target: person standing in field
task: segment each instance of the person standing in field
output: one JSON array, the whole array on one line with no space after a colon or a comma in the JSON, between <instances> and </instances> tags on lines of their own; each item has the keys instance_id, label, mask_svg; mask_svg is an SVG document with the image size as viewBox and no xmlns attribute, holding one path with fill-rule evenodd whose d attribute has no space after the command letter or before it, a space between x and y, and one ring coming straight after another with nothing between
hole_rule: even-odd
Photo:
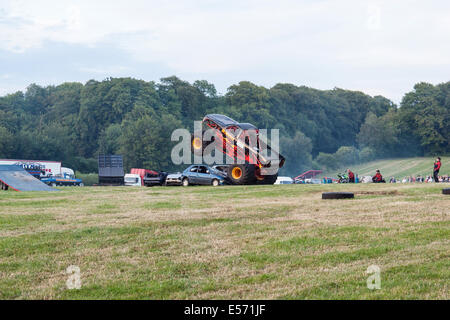
<instances>
[{"instance_id":1,"label":"person standing in field","mask_svg":"<svg viewBox=\"0 0 450 320\"><path fill-rule=\"evenodd\" d=\"M349 183L355 183L355 176L353 172L349 169L347 169L347 171L349 179Z\"/></svg>"},{"instance_id":2,"label":"person standing in field","mask_svg":"<svg viewBox=\"0 0 450 320\"><path fill-rule=\"evenodd\" d=\"M437 184L439 181L439 171L441 167L441 158L439 157L437 157L436 161L434 163L434 167L433 174L434 180Z\"/></svg>"}]
</instances>

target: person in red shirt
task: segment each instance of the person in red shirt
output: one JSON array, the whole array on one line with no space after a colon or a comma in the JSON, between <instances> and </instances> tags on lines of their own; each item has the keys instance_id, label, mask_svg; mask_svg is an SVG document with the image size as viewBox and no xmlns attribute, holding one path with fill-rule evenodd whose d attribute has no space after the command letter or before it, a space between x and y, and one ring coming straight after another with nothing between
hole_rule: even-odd
<instances>
[{"instance_id":1,"label":"person in red shirt","mask_svg":"<svg viewBox=\"0 0 450 320\"><path fill-rule=\"evenodd\" d=\"M436 183L440 182L439 181L439 171L441 167L441 159L439 156L434 163L434 165L433 176Z\"/></svg>"},{"instance_id":2,"label":"person in red shirt","mask_svg":"<svg viewBox=\"0 0 450 320\"><path fill-rule=\"evenodd\" d=\"M381 176L380 170L376 170L376 172L375 176L372 177L372 181L375 183L379 183L386 182L383 179L382 174Z\"/></svg>"},{"instance_id":3,"label":"person in red shirt","mask_svg":"<svg viewBox=\"0 0 450 320\"><path fill-rule=\"evenodd\" d=\"M347 169L347 171L349 179L349 183L355 183L355 176L353 172L349 169Z\"/></svg>"}]
</instances>

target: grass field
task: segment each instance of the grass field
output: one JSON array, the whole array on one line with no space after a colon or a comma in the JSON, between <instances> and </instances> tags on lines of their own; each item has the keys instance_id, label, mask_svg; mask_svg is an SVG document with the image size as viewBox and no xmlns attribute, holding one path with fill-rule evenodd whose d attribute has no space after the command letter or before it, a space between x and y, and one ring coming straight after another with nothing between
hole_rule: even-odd
<instances>
[{"instance_id":1,"label":"grass field","mask_svg":"<svg viewBox=\"0 0 450 320\"><path fill-rule=\"evenodd\" d=\"M442 184L369 185L282 185L278 186L168 187L164 188L104 187L63 188L57 193L34 193L0 192L0 299L268 299L449 299L450 269L450 196L441 194ZM368 290L366 270L372 264L381 268L381 290ZM66 283L69 276L65 271L72 264L81 269L81 289L67 290ZM321 200L321 191L356 191L355 200Z\"/></svg>"},{"instance_id":2,"label":"grass field","mask_svg":"<svg viewBox=\"0 0 450 320\"><path fill-rule=\"evenodd\" d=\"M350 166L353 172L358 173L359 176L374 175L376 170L379 169L384 177L388 178L392 176L396 177L397 179L412 176L416 177L418 175L427 176L432 175L433 166L435 158L433 157L417 157L413 158L391 159L373 161L355 166ZM442 167L439 175L450 175L450 157L441 157ZM348 168L342 168L336 171L328 172L324 174L331 177L336 177L337 173L342 173Z\"/></svg>"}]
</instances>

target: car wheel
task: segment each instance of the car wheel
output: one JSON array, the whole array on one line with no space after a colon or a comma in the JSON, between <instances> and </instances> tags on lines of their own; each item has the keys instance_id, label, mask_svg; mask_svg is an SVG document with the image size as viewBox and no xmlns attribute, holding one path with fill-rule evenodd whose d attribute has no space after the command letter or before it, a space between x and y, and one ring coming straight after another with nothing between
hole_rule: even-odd
<instances>
[{"instance_id":1,"label":"car wheel","mask_svg":"<svg viewBox=\"0 0 450 320\"><path fill-rule=\"evenodd\" d=\"M182 181L182 186L187 187L185 186L189 186L189 182L188 178L184 178Z\"/></svg>"},{"instance_id":2,"label":"car wheel","mask_svg":"<svg viewBox=\"0 0 450 320\"><path fill-rule=\"evenodd\" d=\"M57 186L56 183L51 183L52 188L53 187L56 187Z\"/></svg>"},{"instance_id":3,"label":"car wheel","mask_svg":"<svg viewBox=\"0 0 450 320\"><path fill-rule=\"evenodd\" d=\"M443 194L450 195L450 188L445 188L447 189L443 189L442 192Z\"/></svg>"},{"instance_id":4,"label":"car wheel","mask_svg":"<svg viewBox=\"0 0 450 320\"><path fill-rule=\"evenodd\" d=\"M213 179L212 182L212 186L218 186L219 185L219 181L217 179Z\"/></svg>"}]
</instances>

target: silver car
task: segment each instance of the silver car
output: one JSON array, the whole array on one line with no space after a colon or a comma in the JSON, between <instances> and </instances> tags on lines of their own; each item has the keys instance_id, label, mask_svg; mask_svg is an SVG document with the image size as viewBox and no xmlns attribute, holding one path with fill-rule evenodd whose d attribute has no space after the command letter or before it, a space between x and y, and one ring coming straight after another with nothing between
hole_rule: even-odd
<instances>
[{"instance_id":1,"label":"silver car","mask_svg":"<svg viewBox=\"0 0 450 320\"><path fill-rule=\"evenodd\" d=\"M212 168L206 165L191 165L181 173L177 173L168 175L166 181L166 185L181 185L185 186L192 185L210 185L217 186L224 183L225 178L223 174L219 171Z\"/></svg>"}]
</instances>

